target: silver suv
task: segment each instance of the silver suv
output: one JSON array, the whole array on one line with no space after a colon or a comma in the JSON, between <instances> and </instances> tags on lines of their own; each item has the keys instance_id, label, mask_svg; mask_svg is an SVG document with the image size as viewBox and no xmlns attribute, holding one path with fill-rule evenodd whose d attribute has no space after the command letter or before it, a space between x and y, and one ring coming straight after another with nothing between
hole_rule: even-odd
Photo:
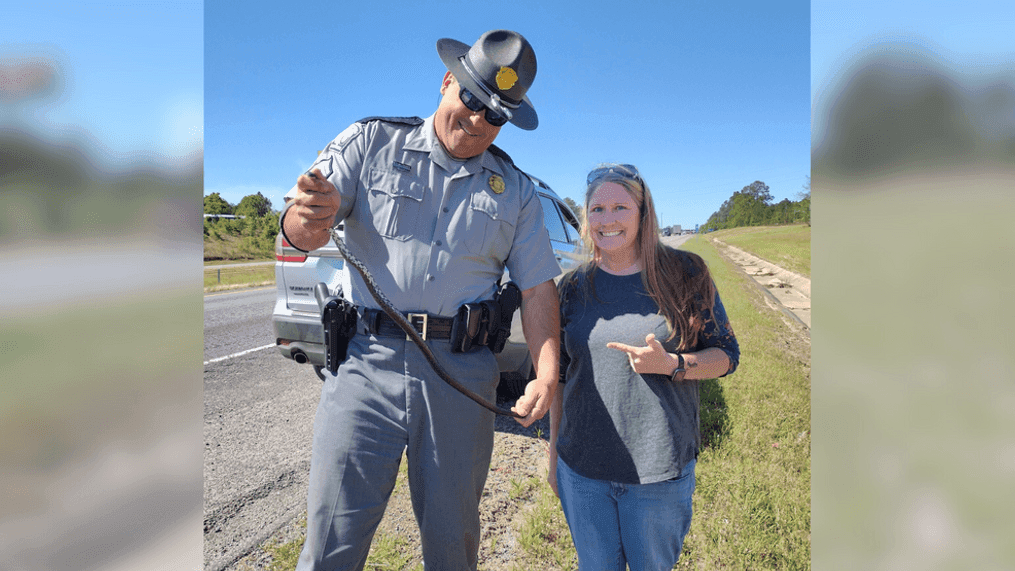
<instances>
[{"instance_id":1,"label":"silver suv","mask_svg":"<svg viewBox=\"0 0 1015 571\"><path fill-rule=\"evenodd\" d=\"M282 355L299 363L310 364L323 381L325 361L324 335L319 308L314 293L314 286L320 282L326 283L333 292L337 289L349 291L349 273L333 240L323 247L305 254L289 245L280 232L275 241L277 298L272 318L277 347ZM528 175L536 186L552 247L563 271L568 271L579 264L579 224L575 215L553 190L537 178ZM521 320L517 312L512 322L512 331L503 351L497 355L501 376L498 392L504 398L511 399L521 395L526 382L533 377L532 363L522 331ZM510 279L506 272L504 283Z\"/></svg>"}]
</instances>

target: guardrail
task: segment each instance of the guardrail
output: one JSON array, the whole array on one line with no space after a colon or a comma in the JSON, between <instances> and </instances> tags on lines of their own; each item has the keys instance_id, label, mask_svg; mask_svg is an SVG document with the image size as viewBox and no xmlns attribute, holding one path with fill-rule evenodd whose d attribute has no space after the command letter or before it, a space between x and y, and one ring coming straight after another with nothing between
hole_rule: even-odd
<instances>
[{"instance_id":1,"label":"guardrail","mask_svg":"<svg viewBox=\"0 0 1015 571\"><path fill-rule=\"evenodd\" d=\"M219 285L232 285L248 283L260 283L266 281L274 281L274 262L254 262L249 263L230 265L204 266L204 287Z\"/></svg>"}]
</instances>

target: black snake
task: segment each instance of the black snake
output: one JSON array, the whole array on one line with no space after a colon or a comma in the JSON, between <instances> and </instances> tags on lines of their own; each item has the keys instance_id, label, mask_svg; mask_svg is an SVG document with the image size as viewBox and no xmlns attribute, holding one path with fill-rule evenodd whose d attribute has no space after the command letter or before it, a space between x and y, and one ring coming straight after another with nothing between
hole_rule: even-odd
<instances>
[{"instance_id":1,"label":"black snake","mask_svg":"<svg viewBox=\"0 0 1015 571\"><path fill-rule=\"evenodd\" d=\"M352 254L334 228L329 228L329 232L337 247L347 263L357 270L361 276L369 292L385 312L407 335L419 348L431 366L441 379L460 392L483 407L497 414L519 418L525 418L525 416L511 410L498 407L462 385L449 375L441 365L432 351L416 330L379 289L371 274L362 261Z\"/></svg>"}]
</instances>

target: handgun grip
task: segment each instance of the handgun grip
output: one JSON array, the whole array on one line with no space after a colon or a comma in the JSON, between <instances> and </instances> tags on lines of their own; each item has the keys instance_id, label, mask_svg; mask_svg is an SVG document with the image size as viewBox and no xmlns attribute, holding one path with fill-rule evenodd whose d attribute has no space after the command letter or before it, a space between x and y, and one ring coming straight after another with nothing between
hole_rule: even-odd
<instances>
[{"instance_id":1,"label":"handgun grip","mask_svg":"<svg viewBox=\"0 0 1015 571\"><path fill-rule=\"evenodd\" d=\"M320 282L314 286L314 294L320 310L323 312L330 296L329 288L325 282Z\"/></svg>"}]
</instances>

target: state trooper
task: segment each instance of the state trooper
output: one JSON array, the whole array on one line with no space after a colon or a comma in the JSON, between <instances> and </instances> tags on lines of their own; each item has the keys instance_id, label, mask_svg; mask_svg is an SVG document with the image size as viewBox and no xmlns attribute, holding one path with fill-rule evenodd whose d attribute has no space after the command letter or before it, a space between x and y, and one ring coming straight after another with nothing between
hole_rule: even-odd
<instances>
[{"instance_id":1,"label":"state trooper","mask_svg":"<svg viewBox=\"0 0 1015 571\"><path fill-rule=\"evenodd\" d=\"M454 379L492 402L500 374L494 354L484 346L467 352L450 352L447 330L460 305L491 299L506 267L522 291L521 320L536 374L513 409L527 427L547 413L558 381L559 311L554 278L561 273L544 226L540 202L533 184L493 142L506 122L528 131L537 128L537 114L526 94L536 75L536 58L530 43L516 31L486 31L472 46L448 38L437 41L437 51L447 69L439 86L442 99L430 118L368 118L351 125L330 143L287 196L292 198L281 218L282 233L293 247L309 251L327 244L329 228L344 220L344 244L370 269L380 289L400 311L428 316L414 323L434 352ZM359 308L358 326L336 375L327 375L315 419L309 488L306 538L297 570L363 569L373 536L392 491L403 451L406 455L412 505L420 529L425 567L434 570L476 570L480 537L479 504L491 460L495 415L466 398L440 379L416 347L374 301L357 272L351 272L351 289L345 296Z\"/></svg>"}]
</instances>

